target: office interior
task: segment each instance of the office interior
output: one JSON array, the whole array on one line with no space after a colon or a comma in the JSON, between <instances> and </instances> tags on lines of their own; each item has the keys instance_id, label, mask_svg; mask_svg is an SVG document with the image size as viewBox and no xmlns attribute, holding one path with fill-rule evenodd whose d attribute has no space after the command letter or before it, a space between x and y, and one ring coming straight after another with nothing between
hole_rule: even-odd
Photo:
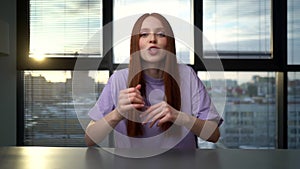
<instances>
[{"instance_id":1,"label":"office interior","mask_svg":"<svg viewBox=\"0 0 300 169\"><path fill-rule=\"evenodd\" d=\"M295 0L286 1L278 0L258 1L255 7L260 9L261 16L267 16L265 20L259 22L261 30L264 24L269 26L266 34L257 35L262 39L257 47L268 48L268 51L259 51L246 48L239 53L228 53L220 51L221 61L225 74L236 75L235 80L226 81L228 85L235 86L234 91L227 88L227 94L231 94L224 103L228 106L228 112L223 114L225 128L221 130L221 135L228 136L221 139L219 143L213 145L204 143L199 139L199 144L203 144L204 148L227 148L250 149L300 149L300 117L298 91L300 85L299 64L297 53L299 46L299 28L296 17L299 12L300 2ZM9 52L0 57L0 68L1 88L0 103L1 107L0 116L0 146L59 146L54 144L32 140L46 133L30 137L31 131L24 129L30 125L25 112L32 107L25 105L26 97L24 84L28 84L24 79L28 76L23 72L38 71L65 71L68 77L74 66L74 58L62 59L52 59L50 65L28 59L26 51L27 42L21 39L28 36L28 32L22 33L24 27L26 11L23 7L29 4L18 0L0 0L0 20L5 22L9 27ZM202 1L187 1L191 6L189 11L195 25L200 28L205 28L204 21L200 13L205 12L204 8L206 0ZM113 18L114 12L109 9L114 9L113 2L104 0L102 4L104 15L103 22L109 23ZM72 140L72 135L65 135L58 139L64 142L63 146L84 146L84 144L75 144L79 139ZM199 60L194 55L194 64L190 64L201 76L201 72L205 71ZM119 65L112 64L105 68L104 76L108 77ZM246 83L238 87L234 85L243 83L238 80L246 75L250 77L251 83ZM82 135L84 131L76 119L73 123L77 123L78 133ZM260 115L259 105L263 111L267 111L267 115ZM240 8L240 14L250 15L254 12L248 10L248 14L242 13ZM293 51L293 56L289 58L289 50ZM210 1L215 3L222 4L222 1ZM250 89L254 90L254 94L249 94ZM244 104L246 108L236 108ZM50 131L50 137L56 134ZM230 57L236 54L240 57ZM248 90L243 90L246 84ZM238 1L231 1L236 5ZM296 39L289 42L289 38ZM64 90L71 90L67 86ZM117 1L121 4L126 1ZM253 23L249 23L250 29ZM293 23L293 27L287 26ZM267 33L270 37L264 37ZM245 94L249 97L241 97ZM269 7L266 12L265 6ZM254 21L261 19L257 17ZM109 146L110 140L107 140Z\"/></svg>"}]
</instances>

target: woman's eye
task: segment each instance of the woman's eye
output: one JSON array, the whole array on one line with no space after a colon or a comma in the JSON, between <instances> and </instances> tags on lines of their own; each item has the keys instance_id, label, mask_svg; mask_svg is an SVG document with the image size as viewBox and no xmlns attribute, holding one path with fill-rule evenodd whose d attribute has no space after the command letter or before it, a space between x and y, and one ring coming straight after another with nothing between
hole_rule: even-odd
<instances>
[{"instance_id":1,"label":"woman's eye","mask_svg":"<svg viewBox=\"0 0 300 169\"><path fill-rule=\"evenodd\" d=\"M159 37L165 37L166 36L164 32L159 32L155 34Z\"/></svg>"},{"instance_id":2,"label":"woman's eye","mask_svg":"<svg viewBox=\"0 0 300 169\"><path fill-rule=\"evenodd\" d=\"M144 33L140 33L140 37L146 37L150 34L145 32Z\"/></svg>"}]
</instances>

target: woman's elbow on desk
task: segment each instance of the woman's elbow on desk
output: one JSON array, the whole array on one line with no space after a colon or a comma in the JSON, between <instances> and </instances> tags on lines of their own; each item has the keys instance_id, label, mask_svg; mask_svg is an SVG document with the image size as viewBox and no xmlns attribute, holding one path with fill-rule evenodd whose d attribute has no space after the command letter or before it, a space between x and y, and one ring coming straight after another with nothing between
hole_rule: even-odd
<instances>
[{"instance_id":1,"label":"woman's elbow on desk","mask_svg":"<svg viewBox=\"0 0 300 169\"><path fill-rule=\"evenodd\" d=\"M206 140L213 143L215 143L219 140L220 136L219 128L217 127L210 137Z\"/></svg>"},{"instance_id":2,"label":"woman's elbow on desk","mask_svg":"<svg viewBox=\"0 0 300 169\"><path fill-rule=\"evenodd\" d=\"M85 144L90 147L90 146L94 146L96 144L91 137L92 137L91 133L90 129L91 131L91 127L95 127L93 125L96 123L93 121L91 121L88 125L85 132L85 139L84 137L85 141Z\"/></svg>"},{"instance_id":3,"label":"woman's elbow on desk","mask_svg":"<svg viewBox=\"0 0 300 169\"><path fill-rule=\"evenodd\" d=\"M87 133L85 133L85 142L86 146L91 147L89 146L94 146L96 143L89 137Z\"/></svg>"}]
</instances>

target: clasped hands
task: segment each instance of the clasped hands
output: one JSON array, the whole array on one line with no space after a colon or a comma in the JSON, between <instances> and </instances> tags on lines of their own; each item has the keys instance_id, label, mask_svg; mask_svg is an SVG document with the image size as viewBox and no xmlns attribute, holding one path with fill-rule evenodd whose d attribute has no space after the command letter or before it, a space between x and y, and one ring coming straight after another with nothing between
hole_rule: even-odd
<instances>
[{"instance_id":1,"label":"clasped hands","mask_svg":"<svg viewBox=\"0 0 300 169\"><path fill-rule=\"evenodd\" d=\"M138 116L142 119L141 124L145 125L150 122L149 127L151 128L157 121L157 126L161 126L163 123L168 122L175 122L180 112L172 107L167 102L163 101L160 102L149 107L146 107L145 104L143 97L141 95L140 88L141 90L141 86L139 83L136 87L126 88L128 89L121 90L118 99L118 104L117 109L118 113L122 115L122 120L126 117L128 117L128 113L131 112L139 113ZM143 111L131 111L135 109L146 109Z\"/></svg>"}]
</instances>

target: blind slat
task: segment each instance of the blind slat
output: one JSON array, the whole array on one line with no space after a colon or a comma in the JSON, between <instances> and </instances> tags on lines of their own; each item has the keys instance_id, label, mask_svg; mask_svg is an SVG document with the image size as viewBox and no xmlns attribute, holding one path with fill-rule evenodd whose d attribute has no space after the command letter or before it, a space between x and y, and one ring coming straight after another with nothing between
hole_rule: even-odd
<instances>
[{"instance_id":1,"label":"blind slat","mask_svg":"<svg viewBox=\"0 0 300 169\"><path fill-rule=\"evenodd\" d=\"M251 0L245 0L241 1L237 0L226 1L222 0L204 0L203 3L204 8L203 25L203 33L204 35L215 49L217 51L229 52L234 54L230 56L224 56L220 52L220 58L233 58L237 59L241 58L243 59L254 58L256 59L261 58L263 59L270 58L271 51L271 1ZM246 52L265 53L269 55L261 55L253 56L241 55Z\"/></svg>"},{"instance_id":2,"label":"blind slat","mask_svg":"<svg viewBox=\"0 0 300 169\"><path fill-rule=\"evenodd\" d=\"M95 103L96 99L101 92L108 78L108 71L98 71L94 73L83 71L83 73L64 71L66 72L56 71L25 71L24 76L24 116L25 124L24 139L25 145L57 146L84 146L84 135L83 122L87 122L91 120L87 115L87 113ZM50 75L55 75L58 77L66 77L61 79L60 80ZM71 74L71 76L66 76L66 74ZM77 80L73 78L77 76Z\"/></svg>"},{"instance_id":3,"label":"blind slat","mask_svg":"<svg viewBox=\"0 0 300 169\"><path fill-rule=\"evenodd\" d=\"M91 53L100 57L102 52L101 46L102 38L100 31L102 26L102 0L55 0L51 1L41 0L30 0L30 56L34 57L37 54L44 54L43 57L65 57L65 54L69 54L69 56L75 57L81 54L85 54L84 57ZM61 55L55 55L55 53L59 53ZM70 55L76 53L78 55ZM51 55L44 55L50 53Z\"/></svg>"}]
</instances>

